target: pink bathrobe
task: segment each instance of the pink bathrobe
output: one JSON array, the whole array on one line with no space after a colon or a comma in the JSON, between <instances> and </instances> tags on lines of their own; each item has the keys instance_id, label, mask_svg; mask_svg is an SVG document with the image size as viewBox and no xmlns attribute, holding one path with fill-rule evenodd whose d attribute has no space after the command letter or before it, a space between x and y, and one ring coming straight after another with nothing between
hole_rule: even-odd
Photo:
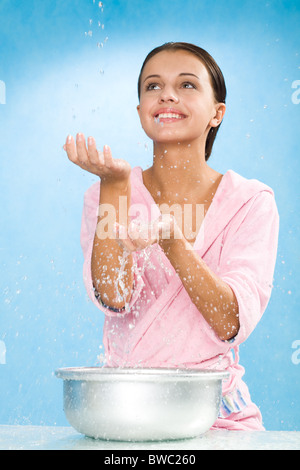
<instances>
[{"instance_id":1,"label":"pink bathrobe","mask_svg":"<svg viewBox=\"0 0 300 470\"><path fill-rule=\"evenodd\" d=\"M193 248L211 269L232 288L238 301L240 328L233 341L222 341L208 324L190 298L179 277L160 247L156 244L144 250L134 253L134 289L130 303L122 313L114 312L100 304L95 296L91 275L91 257L98 213L100 182L94 184L85 194L81 236L81 241L84 257L84 281L89 297L97 307L105 313L103 341L105 349L107 365L113 367L124 366L192 368L226 370L230 372L230 379L223 382L223 398L219 417L213 427L240 430L263 430L261 415L257 407L252 403L247 386L242 380L244 369L239 364L238 345L243 343L255 328L267 306L271 293L277 248L279 217L272 190L264 184L256 180L247 180L230 169L223 177L202 224ZM142 169L136 166L132 171L131 182L132 187L131 204L141 204L143 208L137 219L147 222L161 215L151 195L143 184Z\"/></svg>"}]
</instances>

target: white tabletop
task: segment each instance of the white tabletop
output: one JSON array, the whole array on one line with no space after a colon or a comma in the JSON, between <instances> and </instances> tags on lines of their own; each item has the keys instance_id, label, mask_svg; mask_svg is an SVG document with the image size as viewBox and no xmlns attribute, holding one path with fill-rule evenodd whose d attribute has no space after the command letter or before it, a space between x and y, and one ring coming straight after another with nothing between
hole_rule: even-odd
<instances>
[{"instance_id":1,"label":"white tabletop","mask_svg":"<svg viewBox=\"0 0 300 470\"><path fill-rule=\"evenodd\" d=\"M4 425L0 427L0 450L104 450L108 451L119 450L191 450L295 450L300 450L300 432L266 432L226 431L221 430L217 431L210 431L203 435L197 438L177 441L136 443L137 442L119 442L96 440L88 438L79 434L71 427L27 426L10 426Z\"/></svg>"}]
</instances>

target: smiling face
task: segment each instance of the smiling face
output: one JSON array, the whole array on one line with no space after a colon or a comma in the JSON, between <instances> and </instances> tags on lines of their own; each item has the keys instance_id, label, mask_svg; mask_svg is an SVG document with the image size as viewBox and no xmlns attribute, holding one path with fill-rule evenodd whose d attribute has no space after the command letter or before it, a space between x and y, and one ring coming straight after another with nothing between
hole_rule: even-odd
<instances>
[{"instance_id":1,"label":"smiling face","mask_svg":"<svg viewBox=\"0 0 300 470\"><path fill-rule=\"evenodd\" d=\"M222 120L225 110L225 104L216 102L207 69L199 59L192 53L182 50L162 51L153 56L146 64L141 77L140 102L138 110L142 126L147 135L156 143L186 142L191 143L195 141L205 146L206 137L211 127L217 127Z\"/></svg>"}]
</instances>

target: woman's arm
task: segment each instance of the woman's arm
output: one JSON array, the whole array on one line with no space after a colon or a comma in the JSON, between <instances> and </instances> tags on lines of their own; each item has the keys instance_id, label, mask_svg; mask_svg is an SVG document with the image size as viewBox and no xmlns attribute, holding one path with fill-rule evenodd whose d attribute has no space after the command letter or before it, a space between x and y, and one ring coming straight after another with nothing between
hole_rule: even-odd
<instances>
[{"instance_id":1,"label":"woman's arm","mask_svg":"<svg viewBox=\"0 0 300 470\"><path fill-rule=\"evenodd\" d=\"M125 182L121 184L105 183L101 183L98 222L93 247L91 265L92 278L94 287L99 295L101 300L106 306L116 309L122 309L130 300L132 292L133 279L132 264L132 255L124 250L116 240L113 231L114 222L120 223L123 220L124 226L128 225L128 220L124 220L124 213L120 213L126 203L126 218L128 214L130 199L130 184ZM124 201L120 204L120 200Z\"/></svg>"},{"instance_id":2,"label":"woman's arm","mask_svg":"<svg viewBox=\"0 0 300 470\"><path fill-rule=\"evenodd\" d=\"M128 251L141 250L147 246L157 242L162 248L181 280L192 301L221 340L228 340L234 337L239 331L239 310L237 300L234 293L230 287L216 275L213 272L193 249L192 245L188 242L177 225L175 218L171 215L163 215L152 226L144 227L138 227L133 224L129 225L128 238L119 241Z\"/></svg>"},{"instance_id":3,"label":"woman's arm","mask_svg":"<svg viewBox=\"0 0 300 470\"><path fill-rule=\"evenodd\" d=\"M239 310L237 300L234 293L231 288L212 271L196 252L178 229L176 237L171 237L168 239L160 239L159 243L181 280L192 301L221 340L228 340L236 336L239 330Z\"/></svg>"},{"instance_id":4,"label":"woman's arm","mask_svg":"<svg viewBox=\"0 0 300 470\"><path fill-rule=\"evenodd\" d=\"M83 134L77 134L76 144L72 136L68 136L66 143L64 147L70 160L83 169L100 177L101 183L97 228L94 239L91 263L91 272L94 287L105 305L115 309L122 309L131 297L133 281L132 266L132 255L124 250L115 238L113 231L114 222L121 223L126 226L128 222L128 210L130 203L130 176L131 170L130 166L125 160L113 159L109 147L105 146L103 152L98 152L94 138L89 137L87 148Z\"/></svg>"}]
</instances>

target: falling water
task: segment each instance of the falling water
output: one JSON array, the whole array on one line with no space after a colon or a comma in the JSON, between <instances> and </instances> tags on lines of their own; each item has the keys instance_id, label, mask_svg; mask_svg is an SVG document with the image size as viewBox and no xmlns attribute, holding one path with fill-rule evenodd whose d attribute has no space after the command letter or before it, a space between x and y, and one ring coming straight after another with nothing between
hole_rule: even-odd
<instances>
[{"instance_id":1,"label":"falling water","mask_svg":"<svg viewBox=\"0 0 300 470\"><path fill-rule=\"evenodd\" d=\"M5 341L0 340L0 365L5 365L6 363L6 346L4 342Z\"/></svg>"}]
</instances>

